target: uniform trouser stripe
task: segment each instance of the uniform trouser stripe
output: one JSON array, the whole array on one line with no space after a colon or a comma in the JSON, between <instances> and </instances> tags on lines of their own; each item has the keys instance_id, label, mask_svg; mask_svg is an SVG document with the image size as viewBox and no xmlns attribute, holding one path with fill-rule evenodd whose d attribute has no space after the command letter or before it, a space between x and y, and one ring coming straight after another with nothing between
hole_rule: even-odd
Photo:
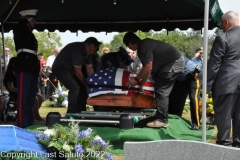
<instances>
[{"instance_id":1,"label":"uniform trouser stripe","mask_svg":"<svg viewBox=\"0 0 240 160\"><path fill-rule=\"evenodd\" d=\"M19 93L18 97L19 95L18 102L18 113L19 111L18 116L19 126L22 127L23 126L22 117L22 108L23 110L22 106L23 108L22 103L22 99L23 85L22 86L23 82L24 73L21 72L20 74L20 78L19 81L20 81L19 85L20 83L19 88Z\"/></svg>"},{"instance_id":2,"label":"uniform trouser stripe","mask_svg":"<svg viewBox=\"0 0 240 160\"><path fill-rule=\"evenodd\" d=\"M198 78L197 77L196 75L195 78L195 79L197 87L194 98L195 98L195 102L196 110L195 108L196 114L195 112L197 120L197 125L200 126L199 113L199 104L198 95L200 87L200 82Z\"/></svg>"}]
</instances>

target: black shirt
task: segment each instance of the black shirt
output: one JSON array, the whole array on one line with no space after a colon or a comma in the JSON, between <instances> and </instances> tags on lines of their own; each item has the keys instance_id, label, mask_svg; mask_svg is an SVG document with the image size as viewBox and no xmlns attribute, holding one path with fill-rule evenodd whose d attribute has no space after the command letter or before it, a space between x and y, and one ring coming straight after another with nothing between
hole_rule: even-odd
<instances>
[{"instance_id":1,"label":"black shirt","mask_svg":"<svg viewBox=\"0 0 240 160\"><path fill-rule=\"evenodd\" d=\"M62 69L70 73L71 74L75 74L74 65L77 66L82 66L86 64L91 64L92 62L92 57L91 55L87 55L85 51L84 42L74 42L69 44L64 47L56 58L53 64L53 74L55 69L56 70Z\"/></svg>"},{"instance_id":2,"label":"black shirt","mask_svg":"<svg viewBox=\"0 0 240 160\"><path fill-rule=\"evenodd\" d=\"M143 64L144 65L152 61L152 72L155 72L162 69L163 68L167 65L182 57L182 56L179 50L169 44L166 43L158 40L156 40L145 38L147 39L141 40L139 41L138 48L138 56ZM174 72L182 71L182 68L174 68Z\"/></svg>"}]
</instances>

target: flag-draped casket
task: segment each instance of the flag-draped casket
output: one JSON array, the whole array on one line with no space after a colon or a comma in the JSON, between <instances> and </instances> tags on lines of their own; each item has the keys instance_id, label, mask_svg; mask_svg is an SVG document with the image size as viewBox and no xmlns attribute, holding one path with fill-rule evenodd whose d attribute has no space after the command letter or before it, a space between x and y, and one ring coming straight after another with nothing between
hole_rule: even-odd
<instances>
[{"instance_id":1,"label":"flag-draped casket","mask_svg":"<svg viewBox=\"0 0 240 160\"><path fill-rule=\"evenodd\" d=\"M138 84L134 86L129 89L126 87L126 83L127 83L130 77L134 77L137 75L136 74L120 68L116 69L107 69L96 72L92 75L87 78L87 82L89 86L89 91L88 89L89 97L90 97L87 102L89 105L100 106L111 106L126 107L149 108L155 108L156 104L154 99L152 96L154 89L154 82L150 80L147 81L143 87L145 95L142 95L137 92L140 86Z\"/></svg>"}]
</instances>

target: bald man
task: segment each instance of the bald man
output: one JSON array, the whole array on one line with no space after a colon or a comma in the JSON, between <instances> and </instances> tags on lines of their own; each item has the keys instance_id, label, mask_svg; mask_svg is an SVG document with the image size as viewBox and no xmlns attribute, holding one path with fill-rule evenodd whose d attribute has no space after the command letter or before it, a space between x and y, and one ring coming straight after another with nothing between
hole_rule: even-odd
<instances>
[{"instance_id":1,"label":"bald man","mask_svg":"<svg viewBox=\"0 0 240 160\"><path fill-rule=\"evenodd\" d=\"M48 70L49 76L49 80L53 83L50 83L49 90L49 96L52 96L53 95L58 84L58 82L55 76L52 72L52 67L53 63L60 52L60 49L56 47L55 49L54 47L53 54L54 55L49 56L47 59L46 65Z\"/></svg>"},{"instance_id":2,"label":"bald man","mask_svg":"<svg viewBox=\"0 0 240 160\"><path fill-rule=\"evenodd\" d=\"M239 19L238 14L234 11L229 11L222 16L222 22L223 34L216 37L214 42L210 53L210 57L208 62L207 75L207 90L212 92L214 105L215 119L218 131L216 143L221 145L230 146L235 146L240 147L240 83L240 32ZM232 141L230 136L231 126L231 119L233 128L232 132ZM233 145L232 143L233 139Z\"/></svg>"}]
</instances>

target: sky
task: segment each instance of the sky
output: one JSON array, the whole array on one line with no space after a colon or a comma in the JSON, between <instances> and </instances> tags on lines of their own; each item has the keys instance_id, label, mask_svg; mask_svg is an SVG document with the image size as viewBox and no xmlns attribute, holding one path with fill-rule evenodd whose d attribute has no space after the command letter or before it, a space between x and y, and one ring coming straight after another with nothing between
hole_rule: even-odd
<instances>
[{"instance_id":1,"label":"sky","mask_svg":"<svg viewBox=\"0 0 240 160\"><path fill-rule=\"evenodd\" d=\"M83 33L80 31L79 30L77 35L77 33L72 33L69 31L64 32L60 32L56 31L61 37L61 41L63 45L62 47L63 47L67 44L73 42L79 41L83 41L88 37L96 37L99 41L103 41L105 43L111 43L109 42L113 39L114 35L118 34L117 32L107 33L106 35L106 32L101 32L97 33L93 32ZM220 6L223 12L224 13L230 10L234 10L234 11L238 12L240 18L240 0L218 0L220 4ZM5 36L12 36L12 32L5 34ZM214 33L211 31L210 31L210 32Z\"/></svg>"}]
</instances>

